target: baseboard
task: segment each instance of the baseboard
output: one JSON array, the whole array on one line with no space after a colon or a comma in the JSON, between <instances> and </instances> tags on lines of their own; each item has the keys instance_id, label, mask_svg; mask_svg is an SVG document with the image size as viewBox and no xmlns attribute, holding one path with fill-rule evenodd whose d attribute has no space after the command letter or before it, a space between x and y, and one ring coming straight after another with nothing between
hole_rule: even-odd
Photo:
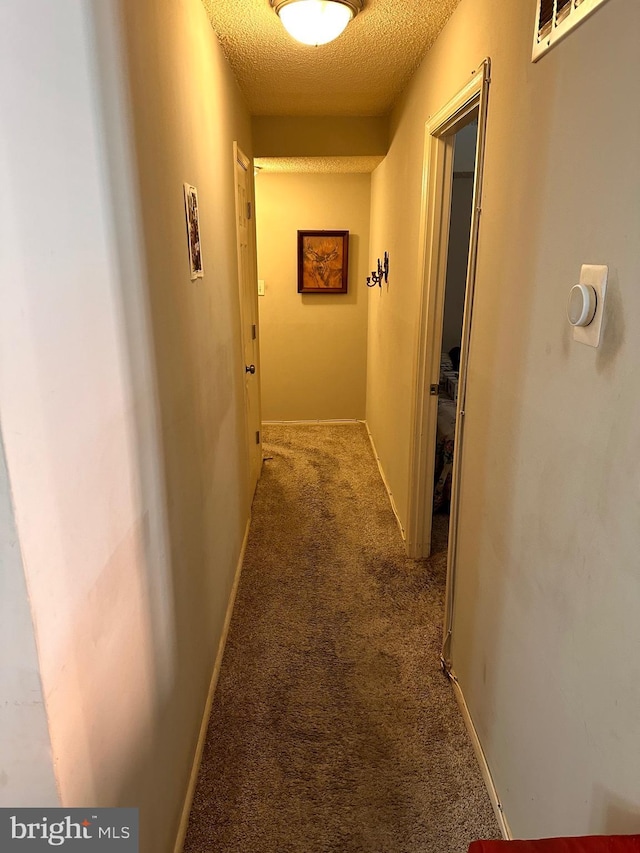
<instances>
[{"instance_id":1,"label":"baseboard","mask_svg":"<svg viewBox=\"0 0 640 853\"><path fill-rule=\"evenodd\" d=\"M247 523L239 557L236 568L234 580L228 601L222 633L220 639L203 715L186 795L174 849L174 853L182 853L201 762L213 700L219 676L241 574L242 567L248 539L250 524L250 518Z\"/></svg>"},{"instance_id":2,"label":"baseboard","mask_svg":"<svg viewBox=\"0 0 640 853\"><path fill-rule=\"evenodd\" d=\"M364 422L373 452L381 477L389 498L390 503L398 525L403 541L406 541L406 534L395 503L394 498L388 483L379 457L377 451L373 437L369 428L368 424L365 420Z\"/></svg>"},{"instance_id":3,"label":"baseboard","mask_svg":"<svg viewBox=\"0 0 640 853\"><path fill-rule=\"evenodd\" d=\"M295 420L263 420L262 425L327 425L346 424L365 423L361 420L357 419L311 419L307 420L301 419Z\"/></svg>"},{"instance_id":4,"label":"baseboard","mask_svg":"<svg viewBox=\"0 0 640 853\"><path fill-rule=\"evenodd\" d=\"M508 841L514 840L508 823L483 749L477 732L471 716L459 681L453 672L447 673L454 689L454 694L458 703L465 725L471 740L472 744L491 803L503 838Z\"/></svg>"}]
</instances>

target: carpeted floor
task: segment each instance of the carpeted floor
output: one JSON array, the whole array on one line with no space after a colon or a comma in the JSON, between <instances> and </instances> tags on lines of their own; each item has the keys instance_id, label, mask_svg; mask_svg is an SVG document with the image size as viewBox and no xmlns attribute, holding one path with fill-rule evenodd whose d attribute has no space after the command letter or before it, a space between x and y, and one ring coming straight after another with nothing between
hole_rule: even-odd
<instances>
[{"instance_id":1,"label":"carpeted floor","mask_svg":"<svg viewBox=\"0 0 640 853\"><path fill-rule=\"evenodd\" d=\"M265 461L254 504L252 525L240 586L213 708L184 851L193 853L463 853L473 838L499 838L498 829L454 696L439 666L446 558L446 517L436 517L434 557L425 561L410 561L406 555L363 425L266 426L264 432Z\"/></svg>"}]
</instances>

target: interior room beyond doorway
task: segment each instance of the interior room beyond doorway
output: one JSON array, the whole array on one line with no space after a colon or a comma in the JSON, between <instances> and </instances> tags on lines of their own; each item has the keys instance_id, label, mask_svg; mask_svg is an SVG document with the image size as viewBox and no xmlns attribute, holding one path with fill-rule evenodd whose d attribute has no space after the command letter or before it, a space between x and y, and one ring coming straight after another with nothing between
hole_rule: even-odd
<instances>
[{"instance_id":1,"label":"interior room beyond doorway","mask_svg":"<svg viewBox=\"0 0 640 853\"><path fill-rule=\"evenodd\" d=\"M461 350L471 227L478 123L477 117L455 134L448 249L442 335L434 477L433 513L449 513L450 502L461 364Z\"/></svg>"}]
</instances>

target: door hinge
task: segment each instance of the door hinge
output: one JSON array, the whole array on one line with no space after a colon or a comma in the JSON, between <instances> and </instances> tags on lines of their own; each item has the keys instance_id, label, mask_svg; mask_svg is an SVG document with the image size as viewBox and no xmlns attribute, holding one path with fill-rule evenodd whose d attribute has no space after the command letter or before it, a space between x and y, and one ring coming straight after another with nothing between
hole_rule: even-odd
<instances>
[{"instance_id":1,"label":"door hinge","mask_svg":"<svg viewBox=\"0 0 640 853\"><path fill-rule=\"evenodd\" d=\"M252 340L256 340L257 336L257 328L256 324L252 324Z\"/></svg>"},{"instance_id":2,"label":"door hinge","mask_svg":"<svg viewBox=\"0 0 640 853\"><path fill-rule=\"evenodd\" d=\"M247 219L251 221L252 215L252 206L251 201L247 202Z\"/></svg>"},{"instance_id":3,"label":"door hinge","mask_svg":"<svg viewBox=\"0 0 640 853\"><path fill-rule=\"evenodd\" d=\"M260 431L256 431L256 444L260 444Z\"/></svg>"},{"instance_id":4,"label":"door hinge","mask_svg":"<svg viewBox=\"0 0 640 853\"><path fill-rule=\"evenodd\" d=\"M435 396L439 395L440 391L440 387L439 384L431 384L430 387L430 394L431 396Z\"/></svg>"}]
</instances>

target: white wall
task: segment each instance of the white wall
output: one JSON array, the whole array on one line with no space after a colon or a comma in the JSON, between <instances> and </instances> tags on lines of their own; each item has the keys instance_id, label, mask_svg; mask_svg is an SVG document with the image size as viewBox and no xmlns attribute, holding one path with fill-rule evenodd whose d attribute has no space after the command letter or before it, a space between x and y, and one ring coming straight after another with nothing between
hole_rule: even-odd
<instances>
[{"instance_id":1,"label":"white wall","mask_svg":"<svg viewBox=\"0 0 640 853\"><path fill-rule=\"evenodd\" d=\"M236 255L232 141L251 152L250 119L199 0L116 0L37 2L4 5L0 11L0 291L0 405L8 468L36 638L57 783L63 805L140 805L144 853L172 850L211 673L248 515ZM189 281L182 187L185 180L199 187L205 278L195 284ZM17 788L12 805L25 805Z\"/></svg>"},{"instance_id":2,"label":"white wall","mask_svg":"<svg viewBox=\"0 0 640 853\"><path fill-rule=\"evenodd\" d=\"M0 807L12 807L18 802L25 806L40 807L58 805L46 712L42 691L35 640L12 504L3 444L0 437Z\"/></svg>"},{"instance_id":3,"label":"white wall","mask_svg":"<svg viewBox=\"0 0 640 853\"><path fill-rule=\"evenodd\" d=\"M367 333L367 287L371 182L369 174L295 174L261 173L256 177L256 198L259 278L265 281L265 295L259 297L262 405L263 419L270 420L363 419L365 414ZM349 277L347 294L298 294L297 230L349 230Z\"/></svg>"},{"instance_id":4,"label":"white wall","mask_svg":"<svg viewBox=\"0 0 640 853\"><path fill-rule=\"evenodd\" d=\"M630 327L640 312L638 237L640 229L640 121L635 83L640 75L640 6L633 0L611 0L535 66L530 60L536 0L507 4L492 0L462 0L394 113L389 157L372 176L372 246L389 245L393 275L389 291L371 295L367 418L401 515L405 518L418 302L418 231L425 122L459 90L486 55L492 59L485 182L470 363L460 513L459 572L456 589L453 661L515 836L639 831L638 770L640 755L640 524L640 457L637 452L640 340ZM584 262L609 264L610 282L603 343L597 351L572 341L565 315L566 297Z\"/></svg>"}]
</instances>

